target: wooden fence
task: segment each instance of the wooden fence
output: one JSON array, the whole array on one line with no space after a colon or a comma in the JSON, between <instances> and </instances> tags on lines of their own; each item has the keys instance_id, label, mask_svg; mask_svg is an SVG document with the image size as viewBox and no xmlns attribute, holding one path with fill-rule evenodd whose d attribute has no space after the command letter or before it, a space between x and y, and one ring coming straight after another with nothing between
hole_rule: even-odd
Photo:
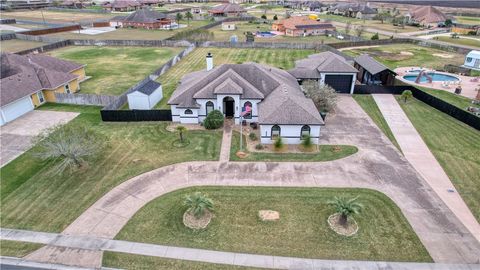
<instances>
[{"instance_id":1,"label":"wooden fence","mask_svg":"<svg viewBox=\"0 0 480 270\"><path fill-rule=\"evenodd\" d=\"M83 94L71 93L69 94L65 93L55 93L56 103L62 103L82 105L92 105L105 106L114 102L119 98L116 96L100 95L92 94Z\"/></svg>"}]
</instances>

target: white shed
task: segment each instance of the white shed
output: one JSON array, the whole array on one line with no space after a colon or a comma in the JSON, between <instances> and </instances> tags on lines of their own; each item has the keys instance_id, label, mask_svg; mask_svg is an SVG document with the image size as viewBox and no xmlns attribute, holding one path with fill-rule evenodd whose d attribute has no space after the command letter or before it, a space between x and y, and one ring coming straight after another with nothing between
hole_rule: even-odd
<instances>
[{"instance_id":1,"label":"white shed","mask_svg":"<svg viewBox=\"0 0 480 270\"><path fill-rule=\"evenodd\" d=\"M236 30L236 27L235 22L222 22L221 30L222 29L224 31L232 31Z\"/></svg>"},{"instance_id":2,"label":"white shed","mask_svg":"<svg viewBox=\"0 0 480 270\"><path fill-rule=\"evenodd\" d=\"M474 50L472 50L466 55L464 65L465 67L473 69L480 69L480 51Z\"/></svg>"},{"instance_id":3,"label":"white shed","mask_svg":"<svg viewBox=\"0 0 480 270\"><path fill-rule=\"evenodd\" d=\"M153 108L163 97L162 85L159 83L152 80L147 81L147 82L131 93L127 94L128 102L130 109L143 110L149 110Z\"/></svg>"}]
</instances>

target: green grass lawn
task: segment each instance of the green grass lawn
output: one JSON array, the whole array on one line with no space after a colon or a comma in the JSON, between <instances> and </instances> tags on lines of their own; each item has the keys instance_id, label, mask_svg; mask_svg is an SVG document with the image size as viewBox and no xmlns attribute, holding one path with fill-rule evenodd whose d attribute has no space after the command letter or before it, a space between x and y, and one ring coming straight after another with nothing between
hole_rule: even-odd
<instances>
[{"instance_id":1,"label":"green grass lawn","mask_svg":"<svg viewBox=\"0 0 480 270\"><path fill-rule=\"evenodd\" d=\"M437 40L454 44L463 45L469 46L478 47L480 48L480 39L476 38L477 39L467 38L460 36L460 38L452 38L448 36L438 36L433 39Z\"/></svg>"},{"instance_id":2,"label":"green grass lawn","mask_svg":"<svg viewBox=\"0 0 480 270\"><path fill-rule=\"evenodd\" d=\"M138 212L117 235L116 239L206 249L271 255L329 259L405 261L416 261L431 262L430 257L398 207L386 196L376 191L364 189L298 188L252 187L194 187L175 191L158 198L148 204ZM360 228L357 235L350 237L339 236L327 226L327 217L336 211L325 203L335 196L359 197L359 201L365 206L363 213L355 218ZM197 191L207 194L215 203L214 218L205 230L193 231L183 226L182 217L186 209L183 204L184 196ZM270 223L259 221L258 211L263 209L279 211L280 221Z\"/></svg>"},{"instance_id":3,"label":"green grass lawn","mask_svg":"<svg viewBox=\"0 0 480 270\"><path fill-rule=\"evenodd\" d=\"M166 130L167 122L107 123L100 121L99 107L51 104L45 104L39 109L82 112L67 125L85 124L105 135L106 139L106 148L98 157L91 159L88 166L74 172L66 171L63 176L52 173L55 161L42 161L34 157L35 148L28 151L10 163L0 169L1 179L0 185L2 209L1 213L2 227L53 232L59 232L72 222L85 210L107 192L122 182L140 174L167 165L180 162L198 160L218 160L222 135L222 131L189 131L187 137L191 144L183 149L173 146L174 141L178 139L178 135Z\"/></svg>"},{"instance_id":4,"label":"green grass lawn","mask_svg":"<svg viewBox=\"0 0 480 270\"><path fill-rule=\"evenodd\" d=\"M13 53L42 46L47 44L45 43L33 41L29 41L14 39L11 40L5 40L0 42L0 51L3 52L11 52Z\"/></svg>"},{"instance_id":5,"label":"green grass lawn","mask_svg":"<svg viewBox=\"0 0 480 270\"><path fill-rule=\"evenodd\" d=\"M166 73L159 77L158 81L162 83L163 87L163 93L164 97L161 102L157 104L156 108L169 108L167 102L181 78L185 75L194 71L198 71L206 68L205 57L209 51L213 54L214 62L215 66L228 63L237 64L248 62L255 62L265 64L284 69L290 69L294 67L294 61L300 59L304 58L315 52L312 50L297 50L275 49L239 49L217 48L197 48L173 67Z\"/></svg>"},{"instance_id":6,"label":"green grass lawn","mask_svg":"<svg viewBox=\"0 0 480 270\"><path fill-rule=\"evenodd\" d=\"M456 19L458 23L465 24L477 25L480 24L480 17L476 17L462 16L455 16L455 20Z\"/></svg>"},{"instance_id":7,"label":"green grass lawn","mask_svg":"<svg viewBox=\"0 0 480 270\"><path fill-rule=\"evenodd\" d=\"M443 168L462 197L476 218L480 221L480 147L480 132L435 109L420 101L414 99L408 103L400 102L399 103L427 145Z\"/></svg>"},{"instance_id":8,"label":"green grass lawn","mask_svg":"<svg viewBox=\"0 0 480 270\"><path fill-rule=\"evenodd\" d=\"M266 153L250 152L244 148L242 151L248 153L248 157L241 159L235 155L239 150L240 136L239 132L234 131L232 135L232 142L230 154L230 160L235 161L257 161L284 162L288 161L307 162L312 162L329 161L343 158L355 154L358 150L357 146L343 145L338 146L332 145L319 145L319 153ZM243 142L245 147L245 134L243 137ZM340 147L339 151L335 150L335 147Z\"/></svg>"},{"instance_id":9,"label":"green grass lawn","mask_svg":"<svg viewBox=\"0 0 480 270\"><path fill-rule=\"evenodd\" d=\"M379 128L397 148L401 151L401 150L391 130L379 109L375 101L371 95L353 95L353 97L356 101L362 108L370 117L373 121Z\"/></svg>"},{"instance_id":10,"label":"green grass lawn","mask_svg":"<svg viewBox=\"0 0 480 270\"><path fill-rule=\"evenodd\" d=\"M31 243L14 241L2 240L0 240L0 256L17 257L23 257L40 248L45 245L41 244Z\"/></svg>"},{"instance_id":11,"label":"green grass lawn","mask_svg":"<svg viewBox=\"0 0 480 270\"><path fill-rule=\"evenodd\" d=\"M156 48L134 47L97 47L71 46L49 52L50 55L83 64L86 64L86 75L92 77L81 84L81 93L109 95L119 95L123 93L169 60L175 55L179 53L183 48Z\"/></svg>"},{"instance_id":12,"label":"green grass lawn","mask_svg":"<svg viewBox=\"0 0 480 270\"><path fill-rule=\"evenodd\" d=\"M391 45L384 45L367 48L360 48L343 50L343 52L351 56L357 56L361 54L369 54L377 60L392 69L399 67L412 66L417 66L436 69L443 69L446 64L450 64L459 65L463 64L464 55L457 53L444 51L426 47L423 47L411 44L393 44ZM450 58L440 57L448 54Z\"/></svg>"},{"instance_id":13,"label":"green grass lawn","mask_svg":"<svg viewBox=\"0 0 480 270\"><path fill-rule=\"evenodd\" d=\"M463 110L467 110L465 109L470 106L475 106L475 105L471 103L472 99L443 90L433 89L425 87L421 87L417 86L415 87L419 89L446 102L447 102Z\"/></svg>"},{"instance_id":14,"label":"green grass lawn","mask_svg":"<svg viewBox=\"0 0 480 270\"><path fill-rule=\"evenodd\" d=\"M104 252L103 259L103 267L107 267L123 269L145 269L168 270L224 270L222 269L231 270L255 270L259 268L256 268L235 266L231 265L215 264L182 260L170 259L155 257L136 255L128 254L124 253Z\"/></svg>"}]
</instances>

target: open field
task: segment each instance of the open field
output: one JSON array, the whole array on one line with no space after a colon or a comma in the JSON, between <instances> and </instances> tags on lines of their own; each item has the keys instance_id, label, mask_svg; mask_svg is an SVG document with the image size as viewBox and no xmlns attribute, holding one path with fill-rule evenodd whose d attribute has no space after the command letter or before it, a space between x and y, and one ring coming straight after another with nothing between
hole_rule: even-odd
<instances>
[{"instance_id":1,"label":"open field","mask_svg":"<svg viewBox=\"0 0 480 270\"><path fill-rule=\"evenodd\" d=\"M0 51L5 52L18 52L24 50L35 48L46 44L46 43L31 41L27 41L15 39L11 39L13 40L8 40L0 41Z\"/></svg>"},{"instance_id":2,"label":"open field","mask_svg":"<svg viewBox=\"0 0 480 270\"><path fill-rule=\"evenodd\" d=\"M431 107L420 101L414 99L406 103L398 101L412 123L447 174L457 190L471 210L476 219L480 221L480 147L480 132ZM396 100L400 100L399 96Z\"/></svg>"},{"instance_id":3,"label":"open field","mask_svg":"<svg viewBox=\"0 0 480 270\"><path fill-rule=\"evenodd\" d=\"M181 78L185 75L194 71L198 71L206 68L205 57L209 51L213 54L214 64L216 66L227 63L236 64L248 62L255 62L265 64L284 69L290 69L294 67L294 61L300 59L304 58L315 52L312 50L299 50L277 49L239 49L217 48L197 48L173 67L166 73L159 77L158 81L162 83L163 87L163 93L164 97L161 102L157 104L156 108L169 108L167 102Z\"/></svg>"},{"instance_id":4,"label":"open field","mask_svg":"<svg viewBox=\"0 0 480 270\"><path fill-rule=\"evenodd\" d=\"M439 36L434 38L436 40L437 40L454 44L469 46L477 47L480 48L480 38L459 36L461 37L459 38L455 38L455 39L448 36Z\"/></svg>"},{"instance_id":5,"label":"open field","mask_svg":"<svg viewBox=\"0 0 480 270\"><path fill-rule=\"evenodd\" d=\"M115 47L69 46L47 53L50 55L79 63L86 64L86 75L92 77L81 84L81 93L109 95L120 95L170 59L181 51L181 47L174 48L160 47L162 48L132 47Z\"/></svg>"},{"instance_id":6,"label":"open field","mask_svg":"<svg viewBox=\"0 0 480 270\"><path fill-rule=\"evenodd\" d=\"M362 54L369 54L377 60L389 67L389 68L394 69L398 67L415 66L430 68L439 70L443 69L444 65L449 64L459 65L463 64L464 59L464 55L452 52L447 52L433 48L423 47L411 44L394 44L390 45L374 46L366 48L357 48L341 50L345 53L352 56L356 56Z\"/></svg>"},{"instance_id":7,"label":"open field","mask_svg":"<svg viewBox=\"0 0 480 270\"><path fill-rule=\"evenodd\" d=\"M396 33L414 32L420 30L420 28L411 26L406 26L403 28L398 26L394 26L393 24L386 21L382 24L380 20L364 20L353 18L338 15L328 14L319 14L319 18L324 20L328 20L346 23L350 22L353 25L363 25L370 28L376 28L376 29L388 31Z\"/></svg>"},{"instance_id":8,"label":"open field","mask_svg":"<svg viewBox=\"0 0 480 270\"><path fill-rule=\"evenodd\" d=\"M41 244L31 243L14 241L0 240L0 256L17 257L23 257L40 248L45 245Z\"/></svg>"},{"instance_id":9,"label":"open field","mask_svg":"<svg viewBox=\"0 0 480 270\"><path fill-rule=\"evenodd\" d=\"M455 18L459 24L460 23L462 24L479 25L480 23L480 17L476 17L462 16L455 16Z\"/></svg>"},{"instance_id":10,"label":"open field","mask_svg":"<svg viewBox=\"0 0 480 270\"><path fill-rule=\"evenodd\" d=\"M72 172L67 171L60 175L54 173L55 161L42 161L34 156L35 147L0 169L2 180L0 184L2 209L1 213L2 227L52 232L60 232L92 204L107 192L122 182L140 174L163 166L185 161L202 160L218 160L222 131L189 131L187 137L190 142L188 147L180 148L173 146L174 141L178 140L178 134L166 130L167 122L120 123L105 123L100 120L99 107L52 104L45 104L39 109L81 112L81 114L67 124L74 125L85 124L102 134L106 137L104 150L96 157L90 159L88 165Z\"/></svg>"},{"instance_id":11,"label":"open field","mask_svg":"<svg viewBox=\"0 0 480 270\"><path fill-rule=\"evenodd\" d=\"M115 16L117 14L101 13L85 13L81 12L59 11L37 10L26 10L24 11L2 12L2 18L13 18L23 20L39 21L42 22L44 17L46 21L54 23L76 23L86 21L90 21L102 19L108 19Z\"/></svg>"},{"instance_id":12,"label":"open field","mask_svg":"<svg viewBox=\"0 0 480 270\"><path fill-rule=\"evenodd\" d=\"M334 259L406 261L432 261L427 252L397 206L386 196L376 191L363 189L300 188L246 187L194 187L175 191L162 196L154 200L138 211L117 236L116 239L188 247L228 251L311 258ZM359 197L359 201L365 206L364 211L355 218L360 228L358 234L347 238L336 234L327 226L327 217L335 212L334 208L326 204L335 196ZM214 218L205 230L193 231L183 226L182 217L187 208L183 204L184 196L199 191L206 194L215 202ZM280 220L275 222L262 222L258 217L258 210L269 209L280 212Z\"/></svg>"},{"instance_id":13,"label":"open field","mask_svg":"<svg viewBox=\"0 0 480 270\"><path fill-rule=\"evenodd\" d=\"M353 95L353 97L356 101L369 116L373 121L395 146L397 149L401 150L391 130L379 109L375 101L371 95Z\"/></svg>"}]
</instances>

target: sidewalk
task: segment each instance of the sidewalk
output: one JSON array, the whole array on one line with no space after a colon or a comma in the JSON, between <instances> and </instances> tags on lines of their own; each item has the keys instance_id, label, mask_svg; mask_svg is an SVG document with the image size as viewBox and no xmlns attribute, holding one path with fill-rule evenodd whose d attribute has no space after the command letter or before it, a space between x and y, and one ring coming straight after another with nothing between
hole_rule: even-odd
<instances>
[{"instance_id":1,"label":"sidewalk","mask_svg":"<svg viewBox=\"0 0 480 270\"><path fill-rule=\"evenodd\" d=\"M72 236L50 233L28 231L8 229L0 229L0 239L5 240L30 242L62 247L78 249L83 249L95 251L109 251L140 255L183 260L240 266L276 269L307 269L354 270L409 269L417 269L434 270L439 269L446 270L450 269L455 270L469 270L478 269L478 265L460 264L411 263L391 262L328 260L313 259L239 253L187 248L160 245L114 240L93 237L79 236ZM60 268L63 269L80 269L73 267L71 268Z\"/></svg>"},{"instance_id":2,"label":"sidewalk","mask_svg":"<svg viewBox=\"0 0 480 270\"><path fill-rule=\"evenodd\" d=\"M373 97L396 139L402 151L407 159L412 165L423 177L431 187L480 243L480 226L463 200L456 190L449 178L414 127L402 109L393 95L387 94L372 94ZM453 190L455 192L448 192Z\"/></svg>"},{"instance_id":3,"label":"sidewalk","mask_svg":"<svg viewBox=\"0 0 480 270\"><path fill-rule=\"evenodd\" d=\"M220 157L219 161L222 162L228 162L230 157L231 142L233 125L234 125L233 120L231 119L225 119L223 131L222 141L221 148Z\"/></svg>"}]
</instances>

